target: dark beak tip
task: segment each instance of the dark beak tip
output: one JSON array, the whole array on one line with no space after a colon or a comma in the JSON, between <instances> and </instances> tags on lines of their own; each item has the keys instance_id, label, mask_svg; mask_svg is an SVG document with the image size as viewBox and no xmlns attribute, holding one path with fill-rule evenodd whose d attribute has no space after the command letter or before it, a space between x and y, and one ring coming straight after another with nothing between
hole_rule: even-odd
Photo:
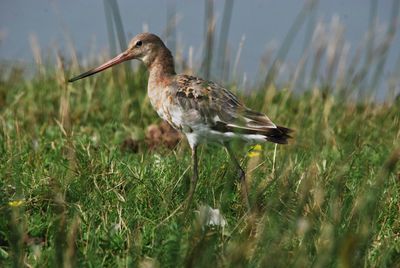
<instances>
[{"instance_id":1,"label":"dark beak tip","mask_svg":"<svg viewBox=\"0 0 400 268\"><path fill-rule=\"evenodd\" d=\"M67 81L69 82L67 83L71 83L76 81L80 79L78 77L80 76L76 76L76 77L69 78Z\"/></svg>"}]
</instances>

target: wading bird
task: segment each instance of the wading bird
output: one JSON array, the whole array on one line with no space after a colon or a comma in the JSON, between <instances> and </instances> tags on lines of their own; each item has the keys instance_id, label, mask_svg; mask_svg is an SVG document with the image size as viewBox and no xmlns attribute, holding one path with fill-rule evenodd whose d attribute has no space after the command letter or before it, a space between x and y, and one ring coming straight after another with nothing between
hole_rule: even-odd
<instances>
[{"instance_id":1,"label":"wading bird","mask_svg":"<svg viewBox=\"0 0 400 268\"><path fill-rule=\"evenodd\" d=\"M251 143L256 143L268 141L280 144L286 144L291 130L285 127L277 126L264 114L251 110L241 103L235 95L223 87L211 81L207 81L200 78L183 74L176 74L173 57L170 51L158 36L150 33L142 33L135 36L131 41L127 50L100 66L84 73L69 80L69 83L102 71L110 67L128 60L136 59L142 61L146 66L149 72L148 85L147 89L150 102L161 118L165 120L175 128L185 134L192 150L192 167L193 173L187 201L187 207L191 204L198 177L198 169L197 148L199 144L209 142L222 144L226 149L235 167L238 171L241 183L242 194L249 209L248 192L244 173L229 144L233 140L240 140Z\"/></svg>"}]
</instances>

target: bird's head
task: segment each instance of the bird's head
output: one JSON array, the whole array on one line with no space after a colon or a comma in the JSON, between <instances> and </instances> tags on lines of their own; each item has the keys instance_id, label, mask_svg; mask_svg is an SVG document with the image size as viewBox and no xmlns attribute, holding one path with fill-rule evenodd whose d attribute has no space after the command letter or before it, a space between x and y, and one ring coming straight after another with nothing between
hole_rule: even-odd
<instances>
[{"instance_id":1,"label":"bird's head","mask_svg":"<svg viewBox=\"0 0 400 268\"><path fill-rule=\"evenodd\" d=\"M96 73L100 72L113 66L128 60L136 59L142 61L150 69L155 60L158 55L163 54L159 51L169 51L165 46L161 39L157 35L149 33L142 33L137 35L131 40L127 49L123 52L112 59L94 69L88 71L68 80L69 82L73 82L80 79L90 76Z\"/></svg>"}]
</instances>

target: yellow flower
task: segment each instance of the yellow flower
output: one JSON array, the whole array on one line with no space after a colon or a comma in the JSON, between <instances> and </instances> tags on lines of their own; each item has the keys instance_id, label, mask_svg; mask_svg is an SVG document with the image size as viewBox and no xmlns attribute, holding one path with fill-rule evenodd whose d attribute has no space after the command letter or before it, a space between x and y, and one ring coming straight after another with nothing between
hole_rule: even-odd
<instances>
[{"instance_id":1,"label":"yellow flower","mask_svg":"<svg viewBox=\"0 0 400 268\"><path fill-rule=\"evenodd\" d=\"M257 145L252 146L251 150L248 153L248 157L250 157L251 158L260 156L262 149L261 145L259 144L255 144Z\"/></svg>"},{"instance_id":2,"label":"yellow flower","mask_svg":"<svg viewBox=\"0 0 400 268\"><path fill-rule=\"evenodd\" d=\"M252 146L252 150L258 151L262 151L262 146L259 144L255 144L257 145Z\"/></svg>"},{"instance_id":3,"label":"yellow flower","mask_svg":"<svg viewBox=\"0 0 400 268\"><path fill-rule=\"evenodd\" d=\"M19 199L21 200L15 200L8 202L8 205L12 207L18 207L22 205L23 205L24 201L25 200Z\"/></svg>"},{"instance_id":4,"label":"yellow flower","mask_svg":"<svg viewBox=\"0 0 400 268\"><path fill-rule=\"evenodd\" d=\"M258 157L260 154L260 152L253 151L249 151L251 152L248 152L248 157L253 158L254 157Z\"/></svg>"}]
</instances>

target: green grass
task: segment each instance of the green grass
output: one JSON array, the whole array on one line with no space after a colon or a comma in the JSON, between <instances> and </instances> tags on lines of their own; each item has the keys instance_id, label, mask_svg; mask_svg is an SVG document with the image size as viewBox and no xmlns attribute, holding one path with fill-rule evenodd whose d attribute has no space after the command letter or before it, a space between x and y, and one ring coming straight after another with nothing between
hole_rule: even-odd
<instances>
[{"instance_id":1,"label":"green grass","mask_svg":"<svg viewBox=\"0 0 400 268\"><path fill-rule=\"evenodd\" d=\"M19 70L13 69L0 83L0 266L21 266L25 264L35 267L127 267L174 267L178 266L209 267L394 267L400 265L400 174L398 162L400 157L400 102L391 101L383 103L355 102L336 94L308 91L299 95L282 89L264 88L250 96L240 96L248 106L265 112L277 123L295 129L294 139L288 146L277 146L275 162L273 144L265 144L259 157L248 157L249 147L236 147L236 151L247 171L254 212L248 215L240 197L240 188L224 149L214 146L203 146L200 151L200 178L195 195L193 210L186 216L178 209L185 199L191 174L189 149L184 139L173 151L161 148L149 152L143 146L137 154L121 150L121 144L127 137L142 138L146 125L159 120L146 97L146 74L141 69L126 86L122 77L113 78L110 71L68 86L64 82L64 70L50 70L30 80L24 78ZM220 209L227 221L225 228L203 226L196 211L203 203Z\"/></svg>"}]
</instances>

